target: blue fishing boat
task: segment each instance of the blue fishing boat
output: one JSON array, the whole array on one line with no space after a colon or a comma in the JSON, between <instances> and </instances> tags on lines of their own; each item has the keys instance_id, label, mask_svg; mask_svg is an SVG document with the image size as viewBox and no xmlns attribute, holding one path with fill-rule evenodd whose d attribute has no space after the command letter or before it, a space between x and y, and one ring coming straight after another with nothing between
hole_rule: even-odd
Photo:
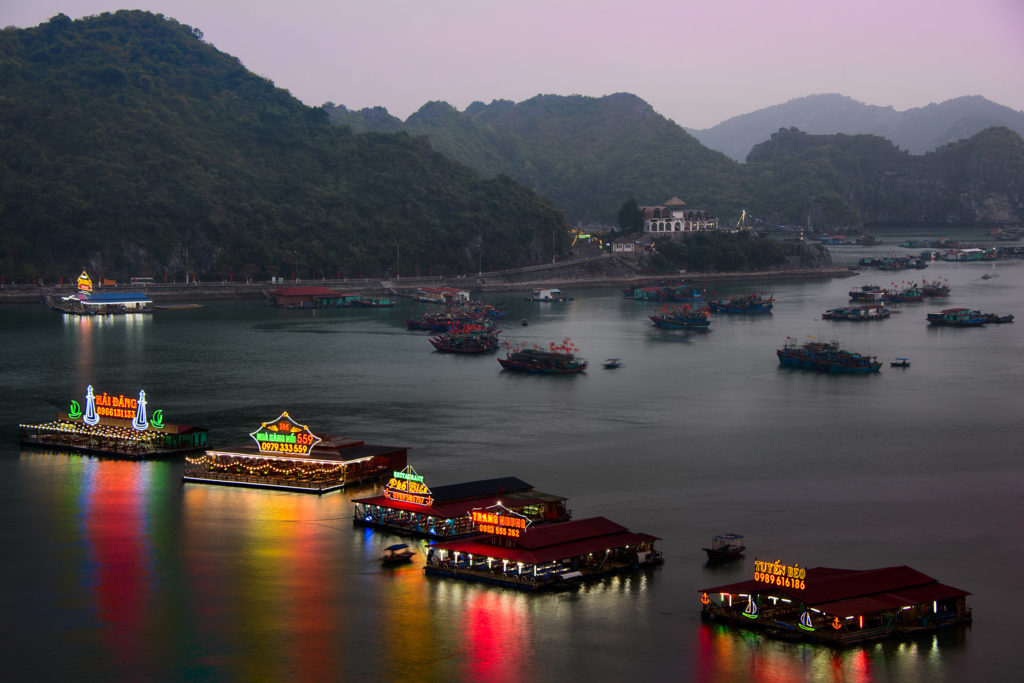
<instances>
[{"instance_id":1,"label":"blue fishing boat","mask_svg":"<svg viewBox=\"0 0 1024 683\"><path fill-rule=\"evenodd\" d=\"M728 299L719 299L708 303L710 310L716 313L752 315L763 314L768 314L772 312L774 300L773 296L764 297L755 293L734 296Z\"/></svg>"},{"instance_id":2,"label":"blue fishing boat","mask_svg":"<svg viewBox=\"0 0 1024 683\"><path fill-rule=\"evenodd\" d=\"M878 373L882 364L873 356L843 350L836 341L824 342L811 341L800 345L787 337L787 341L782 349L776 350L780 366L801 369L807 369L834 374L857 374Z\"/></svg>"},{"instance_id":3,"label":"blue fishing boat","mask_svg":"<svg viewBox=\"0 0 1024 683\"><path fill-rule=\"evenodd\" d=\"M706 307L698 309L692 309L687 305L662 310L659 314L648 316L658 328L675 329L694 329L705 330L709 328L711 322L710 317L710 310Z\"/></svg>"},{"instance_id":4,"label":"blue fishing boat","mask_svg":"<svg viewBox=\"0 0 1024 683\"><path fill-rule=\"evenodd\" d=\"M943 310L937 313L928 313L926 317L929 324L936 326L969 327L978 327L982 326L988 322L985 316L980 311L963 308L952 308Z\"/></svg>"}]
</instances>

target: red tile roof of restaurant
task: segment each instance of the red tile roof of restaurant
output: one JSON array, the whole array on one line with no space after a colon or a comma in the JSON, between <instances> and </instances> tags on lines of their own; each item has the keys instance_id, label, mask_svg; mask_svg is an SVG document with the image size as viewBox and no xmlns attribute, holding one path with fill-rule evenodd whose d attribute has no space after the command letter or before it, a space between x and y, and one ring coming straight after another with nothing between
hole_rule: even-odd
<instances>
[{"instance_id":1,"label":"red tile roof of restaurant","mask_svg":"<svg viewBox=\"0 0 1024 683\"><path fill-rule=\"evenodd\" d=\"M450 503L440 503L436 502L431 506L424 506L402 501L393 500L383 495L358 499L354 501L362 504L375 505L446 519L452 519L465 516L473 509L490 507L498 503L500 498L496 496L483 497L469 500L461 500ZM531 497L525 494L510 503L508 495L499 497L513 507L549 502L549 498Z\"/></svg>"},{"instance_id":2,"label":"red tile roof of restaurant","mask_svg":"<svg viewBox=\"0 0 1024 683\"><path fill-rule=\"evenodd\" d=\"M626 528L603 517L595 517L576 521L530 525L518 541L520 547L505 547L488 543L479 536L466 539L437 543L437 548L533 564L544 563L606 550L658 540L658 537L647 534L630 532Z\"/></svg>"},{"instance_id":3,"label":"red tile roof of restaurant","mask_svg":"<svg viewBox=\"0 0 1024 683\"><path fill-rule=\"evenodd\" d=\"M971 594L944 584L906 565L867 570L854 570L820 567L807 569L806 590L786 589L751 580L704 589L708 593L746 594L771 591L788 595L833 615L863 614Z\"/></svg>"}]
</instances>

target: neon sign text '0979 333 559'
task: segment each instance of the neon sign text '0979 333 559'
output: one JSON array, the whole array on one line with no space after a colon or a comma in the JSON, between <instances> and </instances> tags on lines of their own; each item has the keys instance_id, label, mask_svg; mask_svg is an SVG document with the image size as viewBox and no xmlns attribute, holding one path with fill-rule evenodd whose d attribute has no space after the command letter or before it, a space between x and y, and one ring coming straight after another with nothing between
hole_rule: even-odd
<instances>
[{"instance_id":1,"label":"neon sign text '0979 333 559'","mask_svg":"<svg viewBox=\"0 0 1024 683\"><path fill-rule=\"evenodd\" d=\"M321 439L309 431L308 427L297 423L289 417L288 412L284 412L273 422L262 423L261 427L250 435L256 443L260 452L290 455L309 455L312 450Z\"/></svg>"}]
</instances>

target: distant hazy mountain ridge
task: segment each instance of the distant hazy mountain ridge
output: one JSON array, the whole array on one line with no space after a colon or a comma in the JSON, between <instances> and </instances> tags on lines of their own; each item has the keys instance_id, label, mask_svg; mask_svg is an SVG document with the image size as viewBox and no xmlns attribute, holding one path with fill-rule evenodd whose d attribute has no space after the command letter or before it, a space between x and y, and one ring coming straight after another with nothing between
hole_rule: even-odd
<instances>
[{"instance_id":1,"label":"distant hazy mountain ridge","mask_svg":"<svg viewBox=\"0 0 1024 683\"><path fill-rule=\"evenodd\" d=\"M729 119L713 127L701 130L686 129L706 146L722 152L739 161L745 161L750 150L780 128L795 127L811 134L871 134L886 138L902 149L915 154L922 154L946 144L968 138L986 128L999 126L1008 128L1024 136L1024 113L992 102L980 96L967 96L900 112L891 107L868 105L838 94L820 94L799 98Z\"/></svg>"}]
</instances>

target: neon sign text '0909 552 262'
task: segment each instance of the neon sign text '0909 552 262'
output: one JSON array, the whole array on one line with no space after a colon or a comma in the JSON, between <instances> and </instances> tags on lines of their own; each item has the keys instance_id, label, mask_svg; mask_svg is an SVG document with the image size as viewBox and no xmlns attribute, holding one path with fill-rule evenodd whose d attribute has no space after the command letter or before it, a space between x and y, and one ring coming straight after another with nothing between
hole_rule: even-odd
<instances>
[{"instance_id":1,"label":"neon sign text '0909 552 262'","mask_svg":"<svg viewBox=\"0 0 1024 683\"><path fill-rule=\"evenodd\" d=\"M518 538L529 524L529 520L523 517L515 515L508 515L480 510L472 510L471 518L481 532L499 536Z\"/></svg>"}]
</instances>

